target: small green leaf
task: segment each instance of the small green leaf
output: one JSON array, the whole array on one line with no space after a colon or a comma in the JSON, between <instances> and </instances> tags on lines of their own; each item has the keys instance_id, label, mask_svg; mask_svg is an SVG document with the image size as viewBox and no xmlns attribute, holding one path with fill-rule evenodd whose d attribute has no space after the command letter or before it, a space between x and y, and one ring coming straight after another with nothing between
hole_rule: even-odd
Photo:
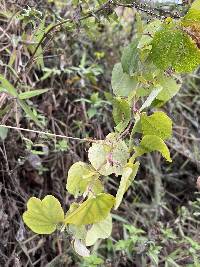
<instances>
[{"instance_id":1,"label":"small green leaf","mask_svg":"<svg viewBox=\"0 0 200 267\"><path fill-rule=\"evenodd\" d=\"M11 95L11 96L16 97L18 96L17 92L13 85L5 78L4 77L4 76L0 74L0 85L1 89L3 89Z\"/></svg>"},{"instance_id":2,"label":"small green leaf","mask_svg":"<svg viewBox=\"0 0 200 267\"><path fill-rule=\"evenodd\" d=\"M159 112L156 112L150 116L147 116L144 112L141 117L141 122L143 135L155 135L159 137L164 140L165 140L171 137L172 133L172 122L170 118L163 112L157 111Z\"/></svg>"},{"instance_id":3,"label":"small green leaf","mask_svg":"<svg viewBox=\"0 0 200 267\"><path fill-rule=\"evenodd\" d=\"M140 109L140 112L149 107L159 94L162 90L162 88L160 85L159 87L153 90L149 95L143 104Z\"/></svg>"},{"instance_id":4,"label":"small green leaf","mask_svg":"<svg viewBox=\"0 0 200 267\"><path fill-rule=\"evenodd\" d=\"M162 248L161 246L156 246L158 245L151 244L149 249L148 250L147 254L150 258L153 265L158 266L159 262L159 257L158 257L160 254L160 252Z\"/></svg>"},{"instance_id":5,"label":"small green leaf","mask_svg":"<svg viewBox=\"0 0 200 267\"><path fill-rule=\"evenodd\" d=\"M84 258L84 265L83 263L82 267L98 267L96 266L100 267L104 266L104 260L99 257L98 257L94 254L92 254L92 255L86 258Z\"/></svg>"},{"instance_id":6,"label":"small green leaf","mask_svg":"<svg viewBox=\"0 0 200 267\"><path fill-rule=\"evenodd\" d=\"M89 108L87 111L87 114L89 118L90 119L91 119L96 115L98 114L98 110L96 108L92 107L93 108Z\"/></svg>"},{"instance_id":7,"label":"small green leaf","mask_svg":"<svg viewBox=\"0 0 200 267\"><path fill-rule=\"evenodd\" d=\"M85 163L81 162L77 162L71 166L69 170L68 175L66 187L67 191L72 194L76 197L84 193L92 180L95 180L99 178L99 174L89 165Z\"/></svg>"},{"instance_id":8,"label":"small green leaf","mask_svg":"<svg viewBox=\"0 0 200 267\"><path fill-rule=\"evenodd\" d=\"M123 132L124 130L128 125L130 121L131 117L131 110L128 101L124 99L122 99L118 97L113 100L113 117L116 124L116 130L120 132Z\"/></svg>"},{"instance_id":9,"label":"small green leaf","mask_svg":"<svg viewBox=\"0 0 200 267\"><path fill-rule=\"evenodd\" d=\"M164 70L172 67L175 71L180 73L189 72L193 71L200 63L200 51L194 41L184 32L180 30L173 26L164 26L166 27L156 33L151 44L152 44L152 48L150 58L157 67Z\"/></svg>"},{"instance_id":10,"label":"small green leaf","mask_svg":"<svg viewBox=\"0 0 200 267\"><path fill-rule=\"evenodd\" d=\"M69 213L65 219L65 223L67 224L82 225L92 224L97 223L105 219L108 215L115 202L115 198L112 195L103 193L101 194L100 194L95 197L90 198L85 201L76 209L73 212Z\"/></svg>"},{"instance_id":11,"label":"small green leaf","mask_svg":"<svg viewBox=\"0 0 200 267\"><path fill-rule=\"evenodd\" d=\"M161 101L166 102L176 95L179 90L180 90L181 84L182 83L177 83L175 79L174 79L163 75L159 77L158 82L162 88L161 92L157 95L156 99L160 100Z\"/></svg>"},{"instance_id":12,"label":"small green leaf","mask_svg":"<svg viewBox=\"0 0 200 267\"><path fill-rule=\"evenodd\" d=\"M24 99L28 99L39 95L44 93L48 91L50 89L36 89L38 90L34 90L21 93L17 96L19 96L19 99L23 100Z\"/></svg>"},{"instance_id":13,"label":"small green leaf","mask_svg":"<svg viewBox=\"0 0 200 267\"><path fill-rule=\"evenodd\" d=\"M32 52L30 53L34 53L35 50L38 45L42 39L44 35L47 30L48 27L45 27L45 19L47 18L44 18L38 26L35 31L32 38L32 41L36 43L28 46L28 49ZM44 67L43 53L43 49L41 45L37 48L37 50L34 57L38 67L40 68L38 69L43 69Z\"/></svg>"},{"instance_id":14,"label":"small green leaf","mask_svg":"<svg viewBox=\"0 0 200 267\"><path fill-rule=\"evenodd\" d=\"M64 213L59 201L53 196L51 195L47 195L42 201L39 199L35 197L30 198L27 203L27 210L23 215L23 219L26 225L34 232L40 234L49 234L53 233L56 229L57 225L64 222Z\"/></svg>"},{"instance_id":15,"label":"small green leaf","mask_svg":"<svg viewBox=\"0 0 200 267\"><path fill-rule=\"evenodd\" d=\"M117 135L113 133L112 133L108 135L104 141L99 141L99 143L93 143L88 152L88 156L89 160L94 168L101 174L106 176L111 174L114 173L117 175L121 175L122 173L123 168L127 162L127 161L129 157L129 153L128 148L125 142L120 139L118 141Z\"/></svg>"},{"instance_id":16,"label":"small green leaf","mask_svg":"<svg viewBox=\"0 0 200 267\"><path fill-rule=\"evenodd\" d=\"M159 151L162 155L167 161L172 162L170 155L170 153L166 145L163 140L159 137L154 135L147 135L143 137L141 142L140 143L138 147L135 147L136 155L136 156L140 156L146 153L155 151Z\"/></svg>"},{"instance_id":17,"label":"small green leaf","mask_svg":"<svg viewBox=\"0 0 200 267\"><path fill-rule=\"evenodd\" d=\"M86 246L90 246L94 245L96 241L100 238L103 239L107 238L111 235L112 229L112 218L110 213L106 218L106 219L98 223L94 224L93 225L90 230L88 230L85 241L86 245Z\"/></svg>"},{"instance_id":18,"label":"small green leaf","mask_svg":"<svg viewBox=\"0 0 200 267\"><path fill-rule=\"evenodd\" d=\"M42 126L38 119L32 111L30 107L22 100L18 99L18 102L19 104L26 114L27 115L41 128L42 128Z\"/></svg>"},{"instance_id":19,"label":"small green leaf","mask_svg":"<svg viewBox=\"0 0 200 267\"><path fill-rule=\"evenodd\" d=\"M123 72L122 64L118 63L114 66L112 73L112 77L111 81L113 92L116 96L128 96L132 91L136 90L137 82L134 78Z\"/></svg>"},{"instance_id":20,"label":"small green leaf","mask_svg":"<svg viewBox=\"0 0 200 267\"><path fill-rule=\"evenodd\" d=\"M0 140L4 140L3 141L6 139L8 132L8 128L6 128L2 126L0 126Z\"/></svg>"},{"instance_id":21,"label":"small green leaf","mask_svg":"<svg viewBox=\"0 0 200 267\"><path fill-rule=\"evenodd\" d=\"M115 210L119 207L122 201L123 197L125 193L128 189L135 177L137 173L139 166L139 162L134 163L136 164L130 163L129 162L125 168L124 168L121 179L119 188L118 189L116 196Z\"/></svg>"},{"instance_id":22,"label":"small green leaf","mask_svg":"<svg viewBox=\"0 0 200 267\"><path fill-rule=\"evenodd\" d=\"M124 49L122 55L121 61L122 67L124 72L130 75L131 75L138 70L139 66L139 61L140 63L139 56L139 49L137 48L138 44L138 39L136 39L126 47Z\"/></svg>"}]
</instances>

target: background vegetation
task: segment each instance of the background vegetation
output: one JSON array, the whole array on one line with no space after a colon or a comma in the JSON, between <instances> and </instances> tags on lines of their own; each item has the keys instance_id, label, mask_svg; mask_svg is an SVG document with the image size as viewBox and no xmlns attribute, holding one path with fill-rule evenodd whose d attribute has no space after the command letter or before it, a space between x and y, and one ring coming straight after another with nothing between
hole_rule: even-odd
<instances>
[{"instance_id":1,"label":"background vegetation","mask_svg":"<svg viewBox=\"0 0 200 267\"><path fill-rule=\"evenodd\" d=\"M86 155L89 145L79 140L59 138L30 132L0 128L0 266L149 266L200 266L199 258L200 252L199 220L200 212L200 199L196 184L200 169L200 114L199 71L193 74L185 76L181 91L164 109L174 122L173 137L168 143L173 159L173 164L165 163L158 153L142 157L140 170L133 185L129 189L119 210L113 214L114 227L111 239L99 242L92 248L93 256L83 259L76 255L71 246L71 240L63 234L54 234L48 237L34 234L24 227L22 217L28 198L32 196L42 197L48 194L56 196L64 207L69 207L72 199L65 189L67 171L73 162L87 160ZM95 10L104 1L46 1L0 1L0 62L1 84L4 76L17 90L21 97L17 99L10 86L11 95L0 90L0 123L12 126L54 133L65 136L103 139L113 129L112 111L108 93L111 93L110 77L113 66L121 56L121 48L129 43L135 31L135 9L117 7L110 17L110 10L91 15L93 19L85 19L80 22L82 10ZM169 4L136 3L144 21L150 21L157 16L182 16L188 8L186 1L180 5ZM52 31L33 59L33 52L48 28L65 17L76 23L67 23ZM108 190L115 195L120 180L113 176L107 182ZM44 90L34 96L29 92L33 90Z\"/></svg>"}]
</instances>

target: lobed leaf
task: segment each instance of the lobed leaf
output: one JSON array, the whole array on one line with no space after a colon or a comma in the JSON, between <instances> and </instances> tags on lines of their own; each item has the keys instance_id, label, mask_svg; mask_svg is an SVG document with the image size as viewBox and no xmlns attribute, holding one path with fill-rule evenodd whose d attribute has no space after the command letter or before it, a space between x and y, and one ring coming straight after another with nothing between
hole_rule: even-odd
<instances>
[{"instance_id":1,"label":"lobed leaf","mask_svg":"<svg viewBox=\"0 0 200 267\"><path fill-rule=\"evenodd\" d=\"M23 215L23 219L26 225L34 232L40 234L49 234L53 233L56 229L57 225L64 222L64 213L59 201L53 196L51 195L47 195L42 201L39 199L35 197L30 198L27 203L27 210Z\"/></svg>"}]
</instances>

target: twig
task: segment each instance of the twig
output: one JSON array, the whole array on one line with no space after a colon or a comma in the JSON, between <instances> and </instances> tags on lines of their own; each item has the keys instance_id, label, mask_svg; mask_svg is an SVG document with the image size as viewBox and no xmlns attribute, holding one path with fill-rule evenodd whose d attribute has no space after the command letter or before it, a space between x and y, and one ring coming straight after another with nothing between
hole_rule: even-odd
<instances>
[{"instance_id":1,"label":"twig","mask_svg":"<svg viewBox=\"0 0 200 267\"><path fill-rule=\"evenodd\" d=\"M70 139L75 140L87 142L98 142L98 141L93 139L87 138L82 138L82 139L80 138L68 136L60 135L46 132L35 130L28 129L19 127L12 126L1 124L0 123L0 127L9 128L7 129L12 129L20 131L24 131L29 132L36 133L49 136L54 137L62 138L66 139Z\"/></svg>"},{"instance_id":2,"label":"twig","mask_svg":"<svg viewBox=\"0 0 200 267\"><path fill-rule=\"evenodd\" d=\"M130 3L126 4L124 3L120 3L116 1L114 4L117 6L120 6L130 8L134 8L142 12L148 13L146 14L162 19L168 18L166 17L170 16L175 19L181 18L179 17L181 16L177 13L171 13L170 11L166 11L158 8L149 8L147 4L144 3L144 4L141 3L139 4L135 2ZM155 10L162 13L161 15L154 12Z\"/></svg>"}]
</instances>

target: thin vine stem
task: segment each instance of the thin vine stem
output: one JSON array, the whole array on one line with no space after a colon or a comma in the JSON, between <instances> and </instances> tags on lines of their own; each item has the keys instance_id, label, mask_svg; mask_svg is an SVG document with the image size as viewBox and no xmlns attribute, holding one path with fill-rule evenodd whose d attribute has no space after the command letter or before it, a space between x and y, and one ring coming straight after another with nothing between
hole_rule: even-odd
<instances>
[{"instance_id":1,"label":"thin vine stem","mask_svg":"<svg viewBox=\"0 0 200 267\"><path fill-rule=\"evenodd\" d=\"M42 131L37 130L33 130L19 127L13 126L8 125L0 124L0 127L2 127L15 130L20 131L30 132L48 136L58 138L68 139L80 141L87 142L98 142L98 141L93 139L87 138L81 138L69 136L62 135L50 133Z\"/></svg>"},{"instance_id":2,"label":"thin vine stem","mask_svg":"<svg viewBox=\"0 0 200 267\"><path fill-rule=\"evenodd\" d=\"M135 2L130 3L126 4L115 1L117 2L113 2L114 5L124 7L130 8L134 8L142 12L146 13L151 16L161 19L165 19L170 16L171 17L175 19L179 19L180 17L181 16L177 13L171 13L167 11L156 8L149 8L147 4L139 4ZM161 15L154 12L154 10L158 11L162 13Z\"/></svg>"}]
</instances>

